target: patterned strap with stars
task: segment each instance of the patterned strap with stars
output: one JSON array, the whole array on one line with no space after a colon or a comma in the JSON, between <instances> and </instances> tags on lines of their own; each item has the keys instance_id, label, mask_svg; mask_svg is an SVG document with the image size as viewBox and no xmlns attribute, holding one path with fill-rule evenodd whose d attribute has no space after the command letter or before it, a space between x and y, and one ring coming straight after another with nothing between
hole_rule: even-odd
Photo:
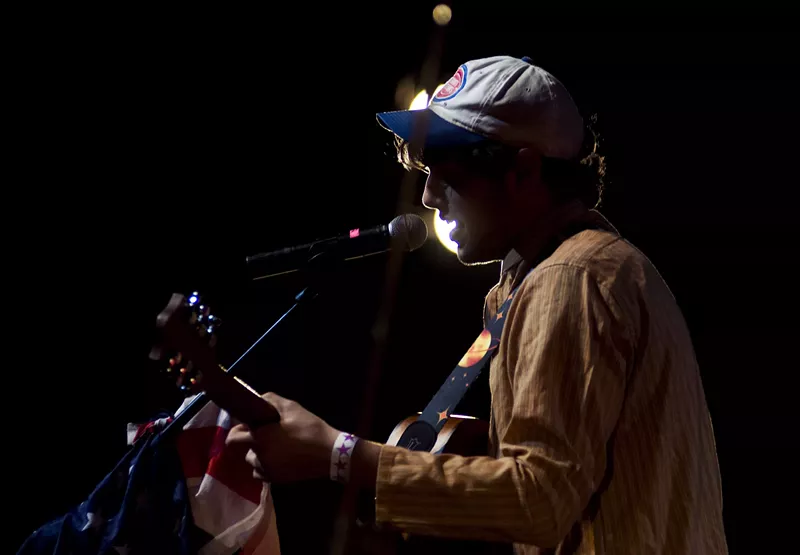
<instances>
[{"instance_id":1,"label":"patterned strap with stars","mask_svg":"<svg viewBox=\"0 0 800 555\"><path fill-rule=\"evenodd\" d=\"M442 428L450 415L496 350L497 350L505 320L505 316L517 290L516 287L502 304L493 319L480 334L415 422L408 427L398 442L398 446L413 450L430 451L435 443L437 434Z\"/></svg>"},{"instance_id":2,"label":"patterned strap with stars","mask_svg":"<svg viewBox=\"0 0 800 555\"><path fill-rule=\"evenodd\" d=\"M350 463L354 447L358 441L358 438L352 434L341 432L337 438L332 449L331 458L330 476L331 480L343 483L347 483L350 475Z\"/></svg>"},{"instance_id":3,"label":"patterned strap with stars","mask_svg":"<svg viewBox=\"0 0 800 555\"><path fill-rule=\"evenodd\" d=\"M516 292L516 288L503 302L493 319L481 333L461 359L458 364L422 413L421 417L427 420L433 424L437 432L441 430L448 417L494 353L498 347L507 312Z\"/></svg>"},{"instance_id":4,"label":"patterned strap with stars","mask_svg":"<svg viewBox=\"0 0 800 555\"><path fill-rule=\"evenodd\" d=\"M471 385L491 358L497 351L508 311L523 280L512 291L499 308L495 316L478 337L422 412L419 418L408 426L398 442L398 446L411 450L430 451L435 445L438 433L442 428ZM526 277L531 274L537 265L554 251L563 240L580 231L597 227L587 221L580 221L571 224L563 229L540 253L537 262L533 264Z\"/></svg>"}]
</instances>

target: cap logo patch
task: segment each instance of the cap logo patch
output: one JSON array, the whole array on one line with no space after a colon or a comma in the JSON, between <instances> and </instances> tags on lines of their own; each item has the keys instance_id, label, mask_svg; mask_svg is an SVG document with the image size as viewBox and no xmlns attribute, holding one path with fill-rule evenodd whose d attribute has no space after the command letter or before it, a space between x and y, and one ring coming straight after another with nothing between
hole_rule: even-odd
<instances>
[{"instance_id":1,"label":"cap logo patch","mask_svg":"<svg viewBox=\"0 0 800 555\"><path fill-rule=\"evenodd\" d=\"M441 102L451 99L463 89L466 83L467 77L467 66L464 64L459 67L454 74L437 93L432 100L432 102Z\"/></svg>"}]
</instances>

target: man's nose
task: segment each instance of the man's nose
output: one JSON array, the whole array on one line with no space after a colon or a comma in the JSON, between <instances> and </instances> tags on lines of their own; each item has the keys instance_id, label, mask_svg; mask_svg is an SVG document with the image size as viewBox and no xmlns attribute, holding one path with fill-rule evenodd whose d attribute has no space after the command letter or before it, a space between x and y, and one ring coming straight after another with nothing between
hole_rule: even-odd
<instances>
[{"instance_id":1,"label":"man's nose","mask_svg":"<svg viewBox=\"0 0 800 555\"><path fill-rule=\"evenodd\" d=\"M427 177L422 197L422 202L425 207L431 209L438 209L441 213L443 210L444 200L441 185L435 177L430 174Z\"/></svg>"}]
</instances>

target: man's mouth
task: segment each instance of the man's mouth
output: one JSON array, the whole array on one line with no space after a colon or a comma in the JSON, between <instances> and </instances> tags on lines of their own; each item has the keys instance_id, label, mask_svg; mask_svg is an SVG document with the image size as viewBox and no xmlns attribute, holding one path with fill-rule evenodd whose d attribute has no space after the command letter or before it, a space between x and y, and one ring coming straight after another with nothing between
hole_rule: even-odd
<instances>
[{"instance_id":1,"label":"man's mouth","mask_svg":"<svg viewBox=\"0 0 800 555\"><path fill-rule=\"evenodd\" d=\"M460 236L463 240L464 228L462 224L456 220L449 220L448 224L449 223L455 223L449 234L451 240L459 243L459 238Z\"/></svg>"},{"instance_id":2,"label":"man's mouth","mask_svg":"<svg viewBox=\"0 0 800 555\"><path fill-rule=\"evenodd\" d=\"M459 237L463 241L465 238L465 228L463 224L456 219L451 217L447 217L441 214L440 213L440 217L450 228L448 235L450 240L460 244Z\"/></svg>"}]
</instances>

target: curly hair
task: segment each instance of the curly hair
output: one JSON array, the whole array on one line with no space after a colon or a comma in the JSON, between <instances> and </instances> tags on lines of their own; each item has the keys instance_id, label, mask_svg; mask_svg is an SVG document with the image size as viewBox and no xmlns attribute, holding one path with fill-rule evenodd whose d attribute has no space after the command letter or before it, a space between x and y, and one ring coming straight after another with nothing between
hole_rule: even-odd
<instances>
[{"instance_id":1,"label":"curly hair","mask_svg":"<svg viewBox=\"0 0 800 555\"><path fill-rule=\"evenodd\" d=\"M593 129L596 122L596 116L592 116L586 126L583 145L577 156L571 159L561 159L542 156L541 175L555 201L560 204L579 199L587 206L597 208L601 203L605 186L606 164L605 157L599 153L600 135ZM471 171L487 177L498 176L507 170L519 149L490 140L467 146L429 149L414 148L411 143L395 135L395 145L398 162L407 170L415 169L428 173L428 166L443 160L454 160L465 165Z\"/></svg>"}]
</instances>

